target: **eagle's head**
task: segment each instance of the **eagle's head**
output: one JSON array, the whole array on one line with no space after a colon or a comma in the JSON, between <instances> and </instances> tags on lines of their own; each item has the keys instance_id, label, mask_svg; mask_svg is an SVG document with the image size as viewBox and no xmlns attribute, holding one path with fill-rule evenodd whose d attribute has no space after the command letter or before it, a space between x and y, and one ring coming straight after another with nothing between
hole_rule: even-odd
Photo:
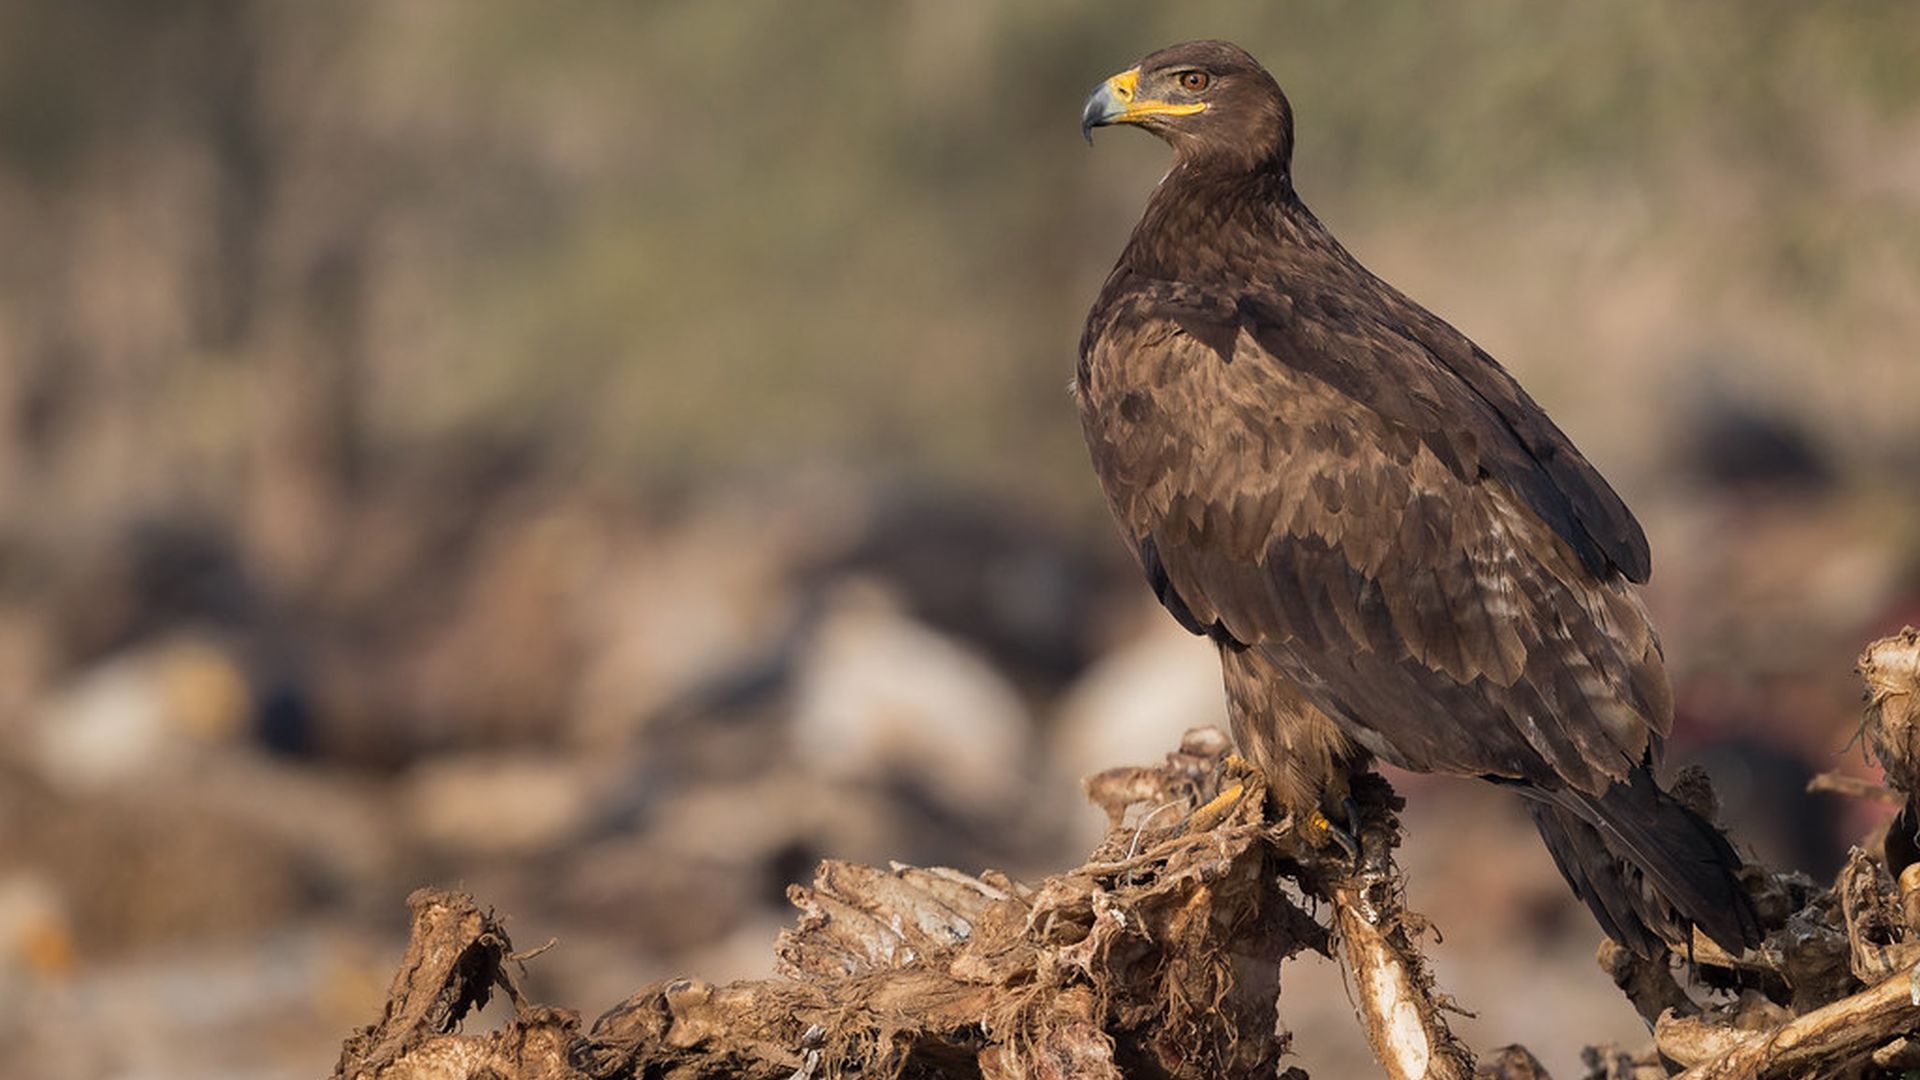
<instances>
[{"instance_id":1,"label":"eagle's head","mask_svg":"<svg viewBox=\"0 0 1920 1080\"><path fill-rule=\"evenodd\" d=\"M1138 65L1106 79L1089 97L1082 115L1082 133L1091 141L1092 128L1118 123L1138 124L1170 144L1181 161L1214 163L1251 169L1273 164L1286 169L1292 146L1292 118L1289 104L1272 76L1246 50L1225 41L1194 41L1170 46L1148 55Z\"/></svg>"}]
</instances>

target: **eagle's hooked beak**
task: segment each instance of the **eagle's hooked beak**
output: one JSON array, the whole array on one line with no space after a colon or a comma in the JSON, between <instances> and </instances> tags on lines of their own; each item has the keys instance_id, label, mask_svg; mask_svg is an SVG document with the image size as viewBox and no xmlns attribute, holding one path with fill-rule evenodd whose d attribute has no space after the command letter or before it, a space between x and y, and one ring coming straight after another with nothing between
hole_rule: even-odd
<instances>
[{"instance_id":1,"label":"eagle's hooked beak","mask_svg":"<svg viewBox=\"0 0 1920 1080\"><path fill-rule=\"evenodd\" d=\"M1203 102L1176 103L1163 100L1138 97L1140 70L1136 67L1110 77L1090 95L1083 110L1082 121L1082 134L1091 145L1093 128L1116 123L1138 123L1152 116L1185 116L1203 111L1208 107Z\"/></svg>"}]
</instances>

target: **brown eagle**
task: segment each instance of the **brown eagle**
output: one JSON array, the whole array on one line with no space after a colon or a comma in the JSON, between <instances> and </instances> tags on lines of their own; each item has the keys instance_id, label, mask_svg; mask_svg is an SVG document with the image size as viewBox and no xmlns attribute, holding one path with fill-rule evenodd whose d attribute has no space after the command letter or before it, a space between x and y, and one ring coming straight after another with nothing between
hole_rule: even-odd
<instances>
[{"instance_id":1,"label":"brown eagle","mask_svg":"<svg viewBox=\"0 0 1920 1080\"><path fill-rule=\"evenodd\" d=\"M1649 577L1648 542L1618 495L1508 373L1464 335L1369 272L1332 237L1296 194L1291 178L1292 109L1272 77L1246 51L1225 42L1191 42L1160 50L1096 88L1083 113L1083 132L1116 122L1139 125L1170 144L1175 157L1089 313L1074 381L1086 439L1109 503L1159 600L1185 628L1218 642L1236 740L1287 807L1306 816L1342 813L1348 773L1372 756L1410 770L1482 777L1518 791L1565 878L1611 937L1645 956L1659 955L1663 941L1685 948L1693 925L1734 953L1760 939L1756 914L1735 876L1742 862L1719 830L1657 786L1653 771L1673 710L1658 638L1633 587Z\"/></svg>"}]
</instances>

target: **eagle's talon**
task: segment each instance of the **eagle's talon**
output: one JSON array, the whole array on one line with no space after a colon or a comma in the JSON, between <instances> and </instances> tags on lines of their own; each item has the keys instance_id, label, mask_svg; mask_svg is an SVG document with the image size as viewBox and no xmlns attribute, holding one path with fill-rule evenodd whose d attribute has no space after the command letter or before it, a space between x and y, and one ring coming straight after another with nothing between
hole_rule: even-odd
<instances>
[{"instance_id":1,"label":"eagle's talon","mask_svg":"<svg viewBox=\"0 0 1920 1080\"><path fill-rule=\"evenodd\" d=\"M1321 811L1315 810L1307 821L1307 828L1316 843L1330 839L1344 850L1352 864L1352 868L1357 871L1361 865L1361 849L1357 836L1357 827L1353 833L1336 825Z\"/></svg>"},{"instance_id":2,"label":"eagle's talon","mask_svg":"<svg viewBox=\"0 0 1920 1080\"><path fill-rule=\"evenodd\" d=\"M1245 792L1245 786L1240 783L1234 783L1223 790L1209 802L1195 810L1188 820L1188 832L1206 832L1224 820L1239 803Z\"/></svg>"},{"instance_id":3,"label":"eagle's talon","mask_svg":"<svg viewBox=\"0 0 1920 1080\"><path fill-rule=\"evenodd\" d=\"M1236 752L1229 752L1217 762L1212 775L1212 782L1214 789L1223 792L1231 786L1230 779L1234 777L1250 777L1256 774L1257 770L1251 762Z\"/></svg>"}]
</instances>

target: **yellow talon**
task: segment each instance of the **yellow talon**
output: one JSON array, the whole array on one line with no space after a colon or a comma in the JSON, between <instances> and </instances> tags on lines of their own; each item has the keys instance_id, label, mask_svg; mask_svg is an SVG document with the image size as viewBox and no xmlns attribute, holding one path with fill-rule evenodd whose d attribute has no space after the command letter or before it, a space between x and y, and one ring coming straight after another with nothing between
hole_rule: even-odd
<instances>
[{"instance_id":1,"label":"yellow talon","mask_svg":"<svg viewBox=\"0 0 1920 1080\"><path fill-rule=\"evenodd\" d=\"M1244 784L1234 783L1206 804L1195 811L1189 818L1188 832L1203 832L1211 829L1225 819L1240 800L1244 793Z\"/></svg>"},{"instance_id":2,"label":"yellow talon","mask_svg":"<svg viewBox=\"0 0 1920 1080\"><path fill-rule=\"evenodd\" d=\"M1316 845L1324 844L1329 839L1338 844L1357 867L1361 853L1358 837L1336 825L1321 811L1316 809L1306 818L1305 827L1312 843Z\"/></svg>"}]
</instances>

